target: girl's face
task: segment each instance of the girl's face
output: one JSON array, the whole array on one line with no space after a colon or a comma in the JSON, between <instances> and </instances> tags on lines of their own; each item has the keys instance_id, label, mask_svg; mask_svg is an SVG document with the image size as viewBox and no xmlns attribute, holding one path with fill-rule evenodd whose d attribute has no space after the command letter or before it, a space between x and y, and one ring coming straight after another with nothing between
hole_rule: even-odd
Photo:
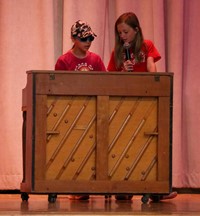
<instances>
[{"instance_id":1,"label":"girl's face","mask_svg":"<svg viewBox=\"0 0 200 216\"><path fill-rule=\"evenodd\" d=\"M138 31L134 29L130 26L125 23L121 23L117 25L117 29L119 36L122 41L127 42L129 43L133 41L137 32Z\"/></svg>"}]
</instances>

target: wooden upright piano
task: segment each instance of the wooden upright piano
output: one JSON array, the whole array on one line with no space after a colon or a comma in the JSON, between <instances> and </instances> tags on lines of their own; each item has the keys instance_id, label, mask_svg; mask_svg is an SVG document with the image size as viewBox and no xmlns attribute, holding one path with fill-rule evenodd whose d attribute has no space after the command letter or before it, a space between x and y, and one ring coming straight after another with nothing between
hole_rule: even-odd
<instances>
[{"instance_id":1,"label":"wooden upright piano","mask_svg":"<svg viewBox=\"0 0 200 216\"><path fill-rule=\"evenodd\" d=\"M21 194L22 200L28 200L28 193L40 193L49 195L48 202L55 202L58 194L101 194L105 195L120 194L141 194L143 203L148 202L150 195L169 194L172 188L172 119L173 103L173 73L158 72L154 73L85 72L47 71L27 71L27 84L23 92L22 110L24 118L23 129L23 179L21 185Z\"/></svg>"}]
</instances>

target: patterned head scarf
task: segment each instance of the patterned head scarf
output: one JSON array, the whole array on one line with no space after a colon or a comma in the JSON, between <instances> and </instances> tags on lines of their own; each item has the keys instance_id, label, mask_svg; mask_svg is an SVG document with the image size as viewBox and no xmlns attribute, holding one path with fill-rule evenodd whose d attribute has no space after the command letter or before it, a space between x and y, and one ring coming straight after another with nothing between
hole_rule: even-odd
<instances>
[{"instance_id":1,"label":"patterned head scarf","mask_svg":"<svg viewBox=\"0 0 200 216\"><path fill-rule=\"evenodd\" d=\"M72 24L71 31L71 36L74 37L85 38L89 36L91 36L96 37L97 35L93 32L91 28L86 22L79 20L73 25Z\"/></svg>"}]
</instances>

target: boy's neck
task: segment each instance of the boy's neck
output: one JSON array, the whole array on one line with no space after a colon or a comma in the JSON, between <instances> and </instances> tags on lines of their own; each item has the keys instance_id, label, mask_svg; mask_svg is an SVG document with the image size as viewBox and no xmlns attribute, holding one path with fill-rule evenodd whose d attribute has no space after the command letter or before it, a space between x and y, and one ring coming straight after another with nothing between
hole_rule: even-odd
<instances>
[{"instance_id":1,"label":"boy's neck","mask_svg":"<svg viewBox=\"0 0 200 216\"><path fill-rule=\"evenodd\" d=\"M87 50L86 52L79 49L73 48L71 51L75 57L76 56L78 58L85 58L87 55Z\"/></svg>"}]
</instances>

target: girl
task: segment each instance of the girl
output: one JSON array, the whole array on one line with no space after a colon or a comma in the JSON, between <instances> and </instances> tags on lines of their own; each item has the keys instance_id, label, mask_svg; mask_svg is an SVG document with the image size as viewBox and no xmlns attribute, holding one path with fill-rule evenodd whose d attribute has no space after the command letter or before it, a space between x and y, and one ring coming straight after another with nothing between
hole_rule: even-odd
<instances>
[{"instance_id":1,"label":"girl","mask_svg":"<svg viewBox=\"0 0 200 216\"><path fill-rule=\"evenodd\" d=\"M151 40L144 40L142 30L138 19L136 15L132 12L128 12L121 15L117 20L115 24L115 44L114 51L112 52L110 60L107 68L109 72L110 71L126 71L135 72L133 71L140 72L155 72L157 71L155 62L161 59L161 57ZM167 195L155 195L149 197L154 201L158 200L171 199L177 197L177 192L173 192ZM116 195L116 200L131 200L133 196L129 195Z\"/></svg>"},{"instance_id":2,"label":"girl","mask_svg":"<svg viewBox=\"0 0 200 216\"><path fill-rule=\"evenodd\" d=\"M141 27L138 19L136 15L132 12L128 12L121 15L117 20L115 24L115 47L113 52L112 52L110 60L107 68L109 72L110 71L125 71L148 72L156 72L156 67L155 62L159 60L161 57L154 45L150 40L144 40Z\"/></svg>"}]
</instances>

